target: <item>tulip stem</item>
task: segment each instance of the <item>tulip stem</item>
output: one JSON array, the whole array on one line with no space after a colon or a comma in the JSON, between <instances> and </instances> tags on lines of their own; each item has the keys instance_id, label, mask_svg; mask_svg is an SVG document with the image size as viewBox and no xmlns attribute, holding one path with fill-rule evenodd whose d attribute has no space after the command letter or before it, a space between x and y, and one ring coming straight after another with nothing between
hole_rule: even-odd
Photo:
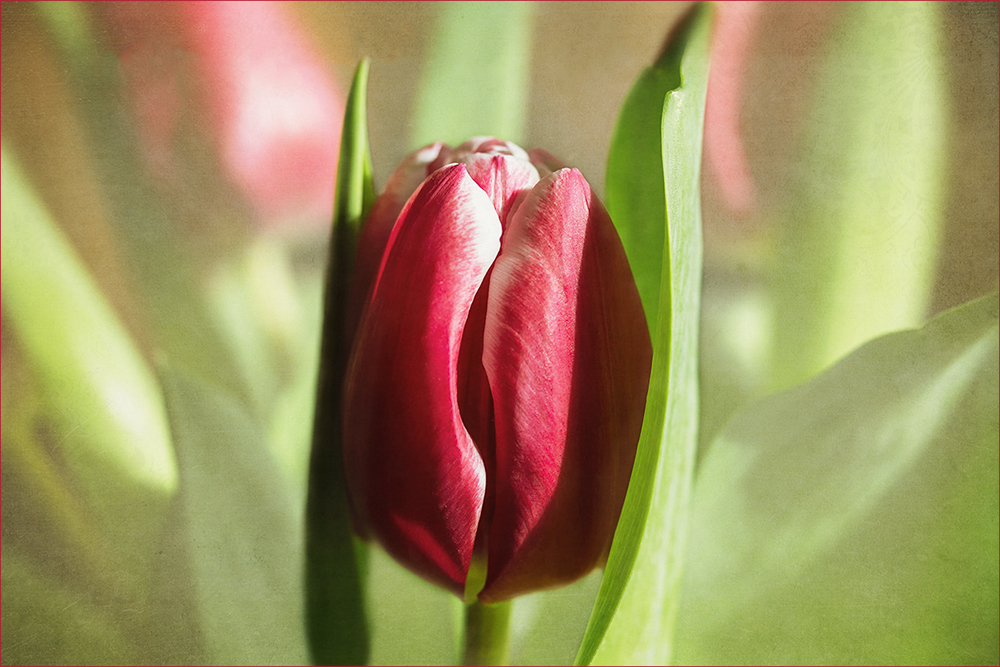
<instances>
[{"instance_id":1,"label":"tulip stem","mask_svg":"<svg viewBox=\"0 0 1000 667\"><path fill-rule=\"evenodd\" d=\"M495 604L484 604L476 601L466 605L466 616L464 649L462 665L508 665L508 646L510 623L511 605L509 601Z\"/></svg>"}]
</instances>

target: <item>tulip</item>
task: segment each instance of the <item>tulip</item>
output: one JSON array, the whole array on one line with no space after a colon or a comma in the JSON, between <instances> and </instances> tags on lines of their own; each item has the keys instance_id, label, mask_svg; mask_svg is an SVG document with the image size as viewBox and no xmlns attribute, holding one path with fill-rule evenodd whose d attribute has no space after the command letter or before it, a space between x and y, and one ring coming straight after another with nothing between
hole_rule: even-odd
<instances>
[{"instance_id":1,"label":"tulip","mask_svg":"<svg viewBox=\"0 0 1000 667\"><path fill-rule=\"evenodd\" d=\"M421 576L463 596L472 558L485 559L486 579L477 599L489 603L576 580L604 562L623 504L641 428L652 355L647 324L626 256L607 212L579 171L565 167L552 156L491 138L476 138L454 149L435 143L404 160L375 204L359 243L353 291L361 310L345 378L343 442L351 516L360 536L377 539L392 556Z\"/></svg>"}]
</instances>

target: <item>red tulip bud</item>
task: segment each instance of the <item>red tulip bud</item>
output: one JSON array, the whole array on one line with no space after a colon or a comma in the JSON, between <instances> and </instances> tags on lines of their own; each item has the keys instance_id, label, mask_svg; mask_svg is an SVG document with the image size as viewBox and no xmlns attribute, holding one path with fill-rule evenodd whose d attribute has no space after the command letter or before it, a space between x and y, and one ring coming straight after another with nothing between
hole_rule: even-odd
<instances>
[{"instance_id":1,"label":"red tulip bud","mask_svg":"<svg viewBox=\"0 0 1000 667\"><path fill-rule=\"evenodd\" d=\"M647 324L623 248L606 210L578 171L539 151L530 156L516 145L479 137L455 149L439 144L420 150L403 162L376 203L359 245L354 296L363 305L345 382L344 453L353 521L360 535L377 539L395 558L420 575L462 595L474 550L487 558L487 579L478 599L489 603L575 580L604 562L622 507L640 433L652 354Z\"/></svg>"}]
</instances>

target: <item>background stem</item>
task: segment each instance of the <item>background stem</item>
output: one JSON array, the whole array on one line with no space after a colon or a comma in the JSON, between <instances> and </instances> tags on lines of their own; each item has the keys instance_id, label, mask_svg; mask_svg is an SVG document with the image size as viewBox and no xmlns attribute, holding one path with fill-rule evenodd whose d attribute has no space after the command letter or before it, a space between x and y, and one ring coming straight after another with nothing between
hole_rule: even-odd
<instances>
[{"instance_id":1,"label":"background stem","mask_svg":"<svg viewBox=\"0 0 1000 667\"><path fill-rule=\"evenodd\" d=\"M508 665L508 656L511 603L509 601L490 605L474 602L466 606L465 644L462 661L462 665Z\"/></svg>"}]
</instances>

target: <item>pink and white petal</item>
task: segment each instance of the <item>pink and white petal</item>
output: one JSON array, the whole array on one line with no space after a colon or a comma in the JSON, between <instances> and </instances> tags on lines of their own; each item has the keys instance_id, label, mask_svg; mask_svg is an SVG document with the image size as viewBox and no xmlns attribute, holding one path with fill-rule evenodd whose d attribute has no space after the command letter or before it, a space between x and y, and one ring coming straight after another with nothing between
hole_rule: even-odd
<instances>
[{"instance_id":1,"label":"pink and white petal","mask_svg":"<svg viewBox=\"0 0 1000 667\"><path fill-rule=\"evenodd\" d=\"M484 339L484 363L494 398L496 433L496 475L487 482L496 499L488 540L488 574L480 600L492 603L528 591L569 582L586 574L606 557L630 477L644 409L652 352L642 307L622 246L606 211L578 170L562 169L541 180L512 217L492 273Z\"/></svg>"},{"instance_id":2,"label":"pink and white petal","mask_svg":"<svg viewBox=\"0 0 1000 667\"><path fill-rule=\"evenodd\" d=\"M518 197L523 191L532 187L539 181L539 175L534 166L526 160L502 154L496 155L484 153L475 153L467 156L464 161L472 178L490 197L501 221L505 229L510 214Z\"/></svg>"},{"instance_id":3,"label":"pink and white petal","mask_svg":"<svg viewBox=\"0 0 1000 667\"><path fill-rule=\"evenodd\" d=\"M452 159L457 162L464 161L468 155L473 154L505 155L528 161L528 153L522 148L514 143L498 139L491 136L476 136L456 147Z\"/></svg>"},{"instance_id":4,"label":"pink and white petal","mask_svg":"<svg viewBox=\"0 0 1000 667\"><path fill-rule=\"evenodd\" d=\"M345 381L344 420L344 455L353 520L360 534L376 537L388 552L419 574L461 595L473 547L486 484L483 462L462 421L458 404L458 358L466 321L476 294L499 249L500 225L490 200L469 176L463 164L439 170L426 180L406 205L390 237L374 291L360 322Z\"/></svg>"},{"instance_id":5,"label":"pink and white petal","mask_svg":"<svg viewBox=\"0 0 1000 667\"><path fill-rule=\"evenodd\" d=\"M383 191L375 201L358 240L349 301L347 331L352 332L355 328L361 312L370 294L390 235L407 201L430 173L430 165L442 154L451 151L445 144L438 142L419 149L407 156L390 176Z\"/></svg>"},{"instance_id":6,"label":"pink and white petal","mask_svg":"<svg viewBox=\"0 0 1000 667\"><path fill-rule=\"evenodd\" d=\"M486 136L472 138L455 148L442 151L430 168L433 170L450 163L463 163L467 165L470 175L491 198L503 225L505 225L510 213L515 207L516 199L522 191L535 185L539 179L539 172L530 161L528 153L515 144Z\"/></svg>"}]
</instances>

